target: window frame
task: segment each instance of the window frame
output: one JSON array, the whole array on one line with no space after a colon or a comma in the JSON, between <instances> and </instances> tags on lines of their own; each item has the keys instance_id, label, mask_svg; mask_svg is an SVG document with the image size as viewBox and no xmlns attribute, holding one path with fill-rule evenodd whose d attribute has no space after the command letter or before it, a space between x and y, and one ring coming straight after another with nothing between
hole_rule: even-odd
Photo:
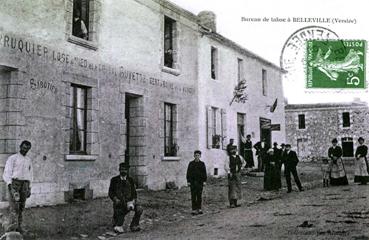
<instances>
[{"instance_id":1,"label":"window frame","mask_svg":"<svg viewBox=\"0 0 369 240\"><path fill-rule=\"evenodd\" d=\"M304 114L298 114L298 129L306 129L306 115ZM301 117L303 118L300 118Z\"/></svg>"},{"instance_id":2,"label":"window frame","mask_svg":"<svg viewBox=\"0 0 369 240\"><path fill-rule=\"evenodd\" d=\"M86 0L89 4L88 23L84 25L88 26L87 32L88 30L88 40L79 37L73 36L73 20L74 4L74 0L66 0L66 16L67 21L66 28L65 36L66 34L66 41L70 42L70 43L84 47L88 49L95 50L95 52L98 48L98 42L97 44L98 39L97 34L99 26L100 18L99 18L101 10L101 0Z\"/></svg>"},{"instance_id":3,"label":"window frame","mask_svg":"<svg viewBox=\"0 0 369 240\"><path fill-rule=\"evenodd\" d=\"M244 60L241 58L237 58L237 69L238 67L237 72L238 76L237 77L237 81L240 82L245 79L243 79L244 77Z\"/></svg>"},{"instance_id":4,"label":"window frame","mask_svg":"<svg viewBox=\"0 0 369 240\"><path fill-rule=\"evenodd\" d=\"M267 96L268 94L267 87L268 89L267 76L267 71L266 69L262 69L262 92L263 96Z\"/></svg>"},{"instance_id":5,"label":"window frame","mask_svg":"<svg viewBox=\"0 0 369 240\"><path fill-rule=\"evenodd\" d=\"M70 141L73 137L73 133L81 131L78 128L78 124L75 124L74 121L78 119L72 117L77 115L76 114L77 110L82 108L77 108L79 107L77 105L78 99L77 90L78 88L83 90L84 96L84 105L82 109L83 109L84 113L83 115L84 119L83 124L84 127L82 131L83 131L83 140L84 138L82 149L81 151L73 150L76 149L76 145L72 150L72 142L70 142L69 147L69 154L72 155L87 155L87 122L88 100L88 91L89 87L84 86L72 83L71 85L70 85L73 96L71 98L70 109L72 112L71 117L70 134ZM73 126L77 125L77 131Z\"/></svg>"},{"instance_id":6,"label":"window frame","mask_svg":"<svg viewBox=\"0 0 369 240\"><path fill-rule=\"evenodd\" d=\"M176 106L175 104L164 102L164 157L174 157L178 156L177 151L178 150L176 145L177 145L176 141L175 132L176 131L175 120L176 116L175 115L176 109L175 111ZM168 107L170 111L170 118L168 121L167 116L167 111ZM167 126L168 122L170 124L169 129L169 136L167 136ZM167 140L169 138L169 145L168 147L167 145ZM169 147L170 151L168 148ZM177 149L172 149L175 148Z\"/></svg>"},{"instance_id":7,"label":"window frame","mask_svg":"<svg viewBox=\"0 0 369 240\"><path fill-rule=\"evenodd\" d=\"M216 47L212 46L211 45L210 56L210 75L211 79L216 80L218 79L218 49Z\"/></svg>"},{"instance_id":8,"label":"window frame","mask_svg":"<svg viewBox=\"0 0 369 240\"><path fill-rule=\"evenodd\" d=\"M345 128L350 128L351 126L351 119L350 112L345 111L347 112L342 112L342 127Z\"/></svg>"},{"instance_id":9,"label":"window frame","mask_svg":"<svg viewBox=\"0 0 369 240\"><path fill-rule=\"evenodd\" d=\"M175 52L174 45L174 35L173 33L175 29L175 20L165 15L164 16L164 34L163 39L164 43L164 47L163 51L164 55L164 61L163 63L164 67L170 68L171 69L175 69L174 56L174 50ZM167 46L168 42L169 44L169 50L171 51L170 55L171 59L170 61L170 65L167 65ZM168 29L168 24L170 24L169 27L169 31L167 31ZM168 37L166 36L169 35Z\"/></svg>"}]
</instances>

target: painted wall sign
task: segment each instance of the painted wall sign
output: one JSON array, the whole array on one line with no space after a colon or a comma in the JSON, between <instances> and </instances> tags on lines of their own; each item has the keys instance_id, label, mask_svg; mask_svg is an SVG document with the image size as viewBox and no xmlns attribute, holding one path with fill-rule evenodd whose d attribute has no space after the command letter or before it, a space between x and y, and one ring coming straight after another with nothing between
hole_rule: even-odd
<instances>
[{"instance_id":1,"label":"painted wall sign","mask_svg":"<svg viewBox=\"0 0 369 240\"><path fill-rule=\"evenodd\" d=\"M55 94L57 93L57 89L54 84L53 84L49 82L40 80L36 80L32 78L30 80L30 88L33 90L38 90L43 89L48 90Z\"/></svg>"},{"instance_id":2,"label":"painted wall sign","mask_svg":"<svg viewBox=\"0 0 369 240\"><path fill-rule=\"evenodd\" d=\"M171 91L192 95L195 93L195 88L174 83L146 75L144 73L127 70L124 66L113 66L106 64L97 63L91 60L72 55L65 52L54 50L47 46L17 37L10 34L4 34L0 33L0 48L4 48L32 57L34 56L48 60L52 62L90 70L94 72L102 73L105 75L109 75L120 78L120 80L130 84L135 84L158 87L170 90ZM37 81L33 83L37 85ZM41 85L41 81L39 85L42 89ZM35 90L35 86L31 84Z\"/></svg>"},{"instance_id":3,"label":"painted wall sign","mask_svg":"<svg viewBox=\"0 0 369 240\"><path fill-rule=\"evenodd\" d=\"M280 131L281 127L280 124L271 124L271 131Z\"/></svg>"}]
</instances>

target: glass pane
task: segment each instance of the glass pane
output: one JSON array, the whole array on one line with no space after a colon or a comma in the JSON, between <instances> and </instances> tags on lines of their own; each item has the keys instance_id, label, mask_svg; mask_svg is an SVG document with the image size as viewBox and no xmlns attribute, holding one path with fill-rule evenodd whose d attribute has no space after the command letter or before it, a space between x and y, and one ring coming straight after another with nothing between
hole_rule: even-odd
<instances>
[{"instance_id":1,"label":"glass pane","mask_svg":"<svg viewBox=\"0 0 369 240\"><path fill-rule=\"evenodd\" d=\"M76 120L76 125L78 128L78 130L85 130L85 111L81 109L77 109L76 112L77 113Z\"/></svg>"},{"instance_id":2,"label":"glass pane","mask_svg":"<svg viewBox=\"0 0 369 240\"><path fill-rule=\"evenodd\" d=\"M77 108L83 108L84 110L85 106L85 98L86 90L82 88L77 88Z\"/></svg>"},{"instance_id":3,"label":"glass pane","mask_svg":"<svg viewBox=\"0 0 369 240\"><path fill-rule=\"evenodd\" d=\"M78 131L77 141L76 150L79 151L85 151L84 147L85 145L85 132L83 131Z\"/></svg>"},{"instance_id":4,"label":"glass pane","mask_svg":"<svg viewBox=\"0 0 369 240\"><path fill-rule=\"evenodd\" d=\"M74 91L75 87L71 86L70 89L70 97L69 102L70 106L74 106Z\"/></svg>"}]
</instances>

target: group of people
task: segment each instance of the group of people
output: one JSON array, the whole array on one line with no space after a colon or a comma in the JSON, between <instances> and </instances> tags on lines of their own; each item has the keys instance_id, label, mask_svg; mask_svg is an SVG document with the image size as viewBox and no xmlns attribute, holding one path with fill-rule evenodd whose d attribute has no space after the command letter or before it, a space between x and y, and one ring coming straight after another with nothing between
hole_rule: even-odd
<instances>
[{"instance_id":1,"label":"group of people","mask_svg":"<svg viewBox=\"0 0 369 240\"><path fill-rule=\"evenodd\" d=\"M283 163L287 185L287 192L292 192L291 177L291 173L300 192L304 190L301 184L296 168L299 161L296 152L291 150L291 144L282 144L280 149L277 143L273 143L273 148L269 148L264 139L253 146L249 134L244 142L245 146L243 154L238 154L237 149L232 138L227 146L227 151L228 157L224 167L228 177L228 194L230 207L239 207L238 200L242 198L241 189L241 171L244 167L249 168L253 168L253 154L251 145L257 150L256 154L258 157L258 169L264 171L264 190L277 190L281 188L281 171ZM22 232L22 215L27 198L31 196L31 185L33 178L33 173L32 160L26 155L31 148L31 142L27 141L23 141L20 145L20 149L18 153L12 155L7 159L3 175L3 179L7 186L9 194L9 199L10 217L8 226L4 226L7 232L13 231ZM109 196L113 203L113 220L114 230L119 233L124 232L123 225L125 216L131 211L135 211L130 227L131 231L140 231L139 223L143 210L137 201L137 196L136 187L132 178L128 176L129 166L126 162L119 165L119 175L112 178L110 182L109 191ZM192 209L192 215L202 214L202 197L203 187L206 183L207 179L207 175L205 163L201 159L201 151L197 149L194 153L194 160L190 161L187 170L186 178L191 191ZM328 150L328 159L323 159L322 167L323 175L323 186L334 185L347 185L348 181L344 164L342 157L343 150L338 144L337 139L332 139L332 145ZM354 181L363 185L369 183L369 167L367 159L368 147L364 144L364 140L361 136L358 140L359 144L355 152L355 176Z\"/></svg>"},{"instance_id":2,"label":"group of people","mask_svg":"<svg viewBox=\"0 0 369 240\"><path fill-rule=\"evenodd\" d=\"M328 159L323 159L322 165L323 179L323 186L327 187L330 185L334 186L343 185L348 185L348 181L345 167L344 163L342 159L343 152L342 148L338 145L338 141L336 138L332 140L332 146L328 150ZM355 171L354 182L362 185L366 185L369 180L369 165L367 159L368 147L364 143L365 139L359 136L358 141L359 144L355 152Z\"/></svg>"}]
</instances>

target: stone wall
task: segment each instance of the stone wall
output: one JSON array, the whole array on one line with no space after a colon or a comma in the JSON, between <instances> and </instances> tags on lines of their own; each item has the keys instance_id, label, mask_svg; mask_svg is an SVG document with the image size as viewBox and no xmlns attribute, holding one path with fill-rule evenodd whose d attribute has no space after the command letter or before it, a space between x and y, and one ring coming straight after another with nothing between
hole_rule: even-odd
<instances>
[{"instance_id":1,"label":"stone wall","mask_svg":"<svg viewBox=\"0 0 369 240\"><path fill-rule=\"evenodd\" d=\"M293 149L299 152L297 140L300 139L306 139L306 152L302 154L304 159L312 159L316 158L327 157L328 149L331 145L332 138L337 138L340 146L342 146L342 138L352 138L355 150L358 144L357 140L360 136L366 139L369 137L369 124L367 120L369 113L368 107L366 106L349 105L345 104L341 105L337 104L330 107L325 107L313 106L307 109L302 107L300 109L297 104L292 108L286 107L286 130L287 142L291 144ZM342 112L350 112L350 127L346 128L342 127ZM305 114L305 129L298 129L298 114Z\"/></svg>"}]
</instances>

